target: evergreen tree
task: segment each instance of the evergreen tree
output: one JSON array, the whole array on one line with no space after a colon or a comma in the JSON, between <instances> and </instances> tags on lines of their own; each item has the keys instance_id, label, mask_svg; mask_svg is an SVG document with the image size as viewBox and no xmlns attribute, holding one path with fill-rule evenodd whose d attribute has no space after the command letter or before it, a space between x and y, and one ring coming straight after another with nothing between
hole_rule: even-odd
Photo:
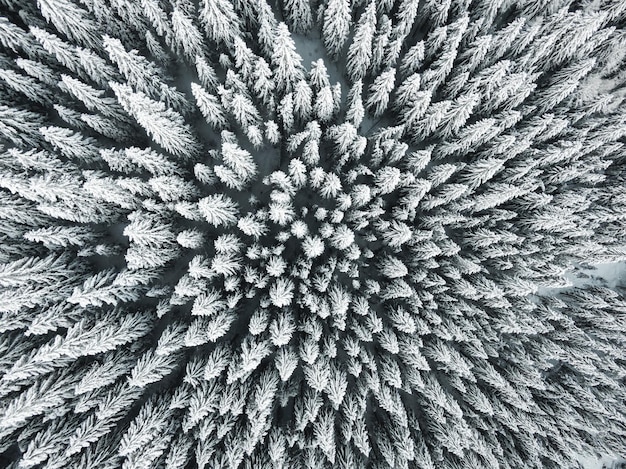
<instances>
[{"instance_id":1,"label":"evergreen tree","mask_svg":"<svg viewBox=\"0 0 626 469\"><path fill-rule=\"evenodd\" d=\"M184 2L178 2L171 15L172 30L174 42L177 47L173 50L180 51L189 60L194 60L196 57L201 56L204 50L202 34L198 28L194 23L192 18L196 15L195 9L190 3Z\"/></svg>"},{"instance_id":2,"label":"evergreen tree","mask_svg":"<svg viewBox=\"0 0 626 469\"><path fill-rule=\"evenodd\" d=\"M82 46L89 47L95 47L98 43L97 25L92 20L87 12L76 4L70 1L64 0L42 0L37 3L41 13L45 19L53 24L58 31L77 42Z\"/></svg>"},{"instance_id":3,"label":"evergreen tree","mask_svg":"<svg viewBox=\"0 0 626 469\"><path fill-rule=\"evenodd\" d=\"M361 124L364 117L365 111L362 100L362 91L363 85L361 80L357 80L350 89L347 100L348 102L346 119L358 128Z\"/></svg>"},{"instance_id":4,"label":"evergreen tree","mask_svg":"<svg viewBox=\"0 0 626 469\"><path fill-rule=\"evenodd\" d=\"M330 56L334 58L338 57L347 39L350 28L351 14L350 5L348 0L326 0L323 10L322 37L326 48Z\"/></svg>"},{"instance_id":5,"label":"evergreen tree","mask_svg":"<svg viewBox=\"0 0 626 469\"><path fill-rule=\"evenodd\" d=\"M141 92L135 92L127 85L112 83L110 85L122 106L143 128L150 137L167 151L177 156L193 154L198 151L198 143L180 114L170 108L168 108L162 103L154 101Z\"/></svg>"},{"instance_id":6,"label":"evergreen tree","mask_svg":"<svg viewBox=\"0 0 626 469\"><path fill-rule=\"evenodd\" d=\"M236 222L237 204L229 198L221 194L217 194L201 199L198 203L198 208L207 221L209 223L216 226L225 225L227 226Z\"/></svg>"},{"instance_id":7,"label":"evergreen tree","mask_svg":"<svg viewBox=\"0 0 626 469\"><path fill-rule=\"evenodd\" d=\"M377 77L376 78L370 87L369 94L366 104L367 108L370 109L375 116L381 115L387 108L389 101L389 95L394 88L395 78L395 69L393 68L387 70Z\"/></svg>"},{"instance_id":8,"label":"evergreen tree","mask_svg":"<svg viewBox=\"0 0 626 469\"><path fill-rule=\"evenodd\" d=\"M240 148L237 143L235 136L229 132L223 130L222 135L222 147L221 156L222 160L227 167L234 172L242 184L246 184L253 180L256 175L257 169L255 162L249 152Z\"/></svg>"},{"instance_id":9,"label":"evergreen tree","mask_svg":"<svg viewBox=\"0 0 626 469\"><path fill-rule=\"evenodd\" d=\"M283 13L291 29L298 33L305 33L309 31L313 24L313 16L309 0L285 0L283 8Z\"/></svg>"},{"instance_id":10,"label":"evergreen tree","mask_svg":"<svg viewBox=\"0 0 626 469\"><path fill-rule=\"evenodd\" d=\"M206 34L209 39L218 43L222 42L231 48L234 44L235 39L242 36L242 22L240 17L236 13L232 3L228 0L203 0L200 14L200 18Z\"/></svg>"},{"instance_id":11,"label":"evergreen tree","mask_svg":"<svg viewBox=\"0 0 626 469\"><path fill-rule=\"evenodd\" d=\"M364 78L365 74L369 67L371 59L372 49L372 42L376 27L375 2L370 2L365 11L360 17L356 27L353 40L349 48L346 66L350 79L354 82Z\"/></svg>"},{"instance_id":12,"label":"evergreen tree","mask_svg":"<svg viewBox=\"0 0 626 469\"><path fill-rule=\"evenodd\" d=\"M278 91L288 92L292 90L295 84L304 78L304 71L301 63L302 59L296 51L295 45L287 27L284 23L280 23L277 27L275 34L273 52L271 58L274 68L274 74L276 87Z\"/></svg>"},{"instance_id":13,"label":"evergreen tree","mask_svg":"<svg viewBox=\"0 0 626 469\"><path fill-rule=\"evenodd\" d=\"M217 129L220 129L226 127L228 123L224 110L220 102L216 96L210 94L199 85L195 83L191 83L191 89L196 101L197 105L207 122Z\"/></svg>"}]
</instances>

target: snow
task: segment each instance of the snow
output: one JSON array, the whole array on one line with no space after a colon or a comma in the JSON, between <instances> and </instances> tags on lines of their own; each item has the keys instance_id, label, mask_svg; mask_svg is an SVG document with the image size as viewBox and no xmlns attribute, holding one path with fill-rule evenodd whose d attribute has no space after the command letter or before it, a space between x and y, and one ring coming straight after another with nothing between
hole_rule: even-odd
<instances>
[{"instance_id":1,"label":"snow","mask_svg":"<svg viewBox=\"0 0 626 469\"><path fill-rule=\"evenodd\" d=\"M610 288L622 287L626 285L626 261L593 264L592 268L580 268L575 271L568 271L563 276L575 286L582 286L588 284L601 284Z\"/></svg>"},{"instance_id":2,"label":"snow","mask_svg":"<svg viewBox=\"0 0 626 469\"><path fill-rule=\"evenodd\" d=\"M619 262L593 264L586 266L577 265L568 270L563 273L564 285L556 287L540 287L537 292L539 295L555 295L564 290L574 287L583 287L589 285L603 286L614 289L618 287L626 287L626 261L617 261Z\"/></svg>"},{"instance_id":3,"label":"snow","mask_svg":"<svg viewBox=\"0 0 626 469\"><path fill-rule=\"evenodd\" d=\"M583 468L584 469L610 469L617 468L616 464L626 462L626 459L617 458L616 456L607 456L600 458L595 457L590 455L580 456L579 461Z\"/></svg>"},{"instance_id":4,"label":"snow","mask_svg":"<svg viewBox=\"0 0 626 469\"><path fill-rule=\"evenodd\" d=\"M328 72L330 84L340 83L342 92L342 106L344 105L350 86L348 82L341 72L338 63L330 59L327 53L318 31L312 31L307 35L292 33L292 37L296 45L297 51L302 58L304 67L309 71L311 63L319 59L323 59ZM361 134L367 136L376 128L390 123L390 119L383 117L377 118L365 113L361 127L362 130ZM368 88L364 87L364 97L366 94Z\"/></svg>"},{"instance_id":5,"label":"snow","mask_svg":"<svg viewBox=\"0 0 626 469\"><path fill-rule=\"evenodd\" d=\"M319 59L323 59L328 72L331 85L338 82L341 83L343 93L346 93L349 88L348 83L341 73L337 63L331 60L328 56L318 31L313 31L306 36L293 33L291 35L296 45L296 49L302 58L304 67L309 71L311 63Z\"/></svg>"}]
</instances>

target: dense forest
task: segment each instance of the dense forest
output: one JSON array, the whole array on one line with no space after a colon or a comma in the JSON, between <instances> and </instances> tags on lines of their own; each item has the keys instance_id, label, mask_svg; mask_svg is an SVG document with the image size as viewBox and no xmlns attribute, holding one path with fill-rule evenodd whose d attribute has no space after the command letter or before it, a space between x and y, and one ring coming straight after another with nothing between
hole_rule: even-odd
<instances>
[{"instance_id":1,"label":"dense forest","mask_svg":"<svg viewBox=\"0 0 626 469\"><path fill-rule=\"evenodd\" d=\"M580 455L626 455L626 282L570 281L567 276L626 259L626 1L607 0L0 0L0 466L12 469L194 469L363 469L579 468Z\"/></svg>"}]
</instances>

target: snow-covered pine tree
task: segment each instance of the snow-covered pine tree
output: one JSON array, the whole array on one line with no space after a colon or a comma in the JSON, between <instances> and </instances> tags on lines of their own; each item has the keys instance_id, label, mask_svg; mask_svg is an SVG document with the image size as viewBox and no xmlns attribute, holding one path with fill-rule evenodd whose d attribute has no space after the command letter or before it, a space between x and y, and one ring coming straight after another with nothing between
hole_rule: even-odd
<instances>
[{"instance_id":1,"label":"snow-covered pine tree","mask_svg":"<svg viewBox=\"0 0 626 469\"><path fill-rule=\"evenodd\" d=\"M184 123L183 117L178 113L160 102L154 101L141 92L133 92L130 86L111 82L110 85L122 107L136 120L153 140L167 151L178 156L185 156L194 155L199 149L196 138L192 135L188 124Z\"/></svg>"},{"instance_id":2,"label":"snow-covered pine tree","mask_svg":"<svg viewBox=\"0 0 626 469\"><path fill-rule=\"evenodd\" d=\"M274 80L277 91L287 92L291 91L297 82L301 81L304 77L304 70L301 64L302 60L296 49L294 42L290 35L288 28L284 23L280 23L276 28L274 42L273 52L271 57L271 61L273 65Z\"/></svg>"},{"instance_id":3,"label":"snow-covered pine tree","mask_svg":"<svg viewBox=\"0 0 626 469\"><path fill-rule=\"evenodd\" d=\"M350 78L354 82L365 77L366 72L368 71L371 59L372 49L372 42L376 28L376 3L372 1L359 19L354 32L354 37L348 51L347 57L346 68Z\"/></svg>"},{"instance_id":4,"label":"snow-covered pine tree","mask_svg":"<svg viewBox=\"0 0 626 469\"><path fill-rule=\"evenodd\" d=\"M323 4L320 8L320 15L323 16L322 23L322 36L325 47L331 57L337 59L348 37L351 19L350 4L349 0L325 0Z\"/></svg>"}]
</instances>

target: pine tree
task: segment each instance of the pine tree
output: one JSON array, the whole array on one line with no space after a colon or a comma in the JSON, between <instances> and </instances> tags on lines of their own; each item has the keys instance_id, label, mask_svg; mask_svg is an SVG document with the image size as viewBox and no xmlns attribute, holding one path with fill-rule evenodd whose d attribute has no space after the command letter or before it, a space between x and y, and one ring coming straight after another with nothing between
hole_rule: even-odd
<instances>
[{"instance_id":1,"label":"pine tree","mask_svg":"<svg viewBox=\"0 0 626 469\"><path fill-rule=\"evenodd\" d=\"M314 108L315 113L317 118L321 121L330 121L332 118L335 109L333 96L331 86L326 86L321 89L317 95Z\"/></svg>"},{"instance_id":2,"label":"pine tree","mask_svg":"<svg viewBox=\"0 0 626 469\"><path fill-rule=\"evenodd\" d=\"M242 23L240 17L238 17L230 0L203 0L200 14L200 18L206 34L209 39L218 43L224 42L228 46L233 46L235 39L242 36Z\"/></svg>"},{"instance_id":3,"label":"pine tree","mask_svg":"<svg viewBox=\"0 0 626 469\"><path fill-rule=\"evenodd\" d=\"M330 56L334 58L338 57L347 39L350 27L350 16L351 12L348 0L326 0L323 11L322 35L325 46Z\"/></svg>"},{"instance_id":4,"label":"pine tree","mask_svg":"<svg viewBox=\"0 0 626 469\"><path fill-rule=\"evenodd\" d=\"M223 130L222 135L222 140L221 157L226 166L232 170L237 176L241 180L242 184L248 184L255 176L257 171L257 167L250 153L238 146L235 136L229 132Z\"/></svg>"},{"instance_id":5,"label":"pine tree","mask_svg":"<svg viewBox=\"0 0 626 469\"><path fill-rule=\"evenodd\" d=\"M365 11L361 16L356 27L353 40L349 48L346 66L350 79L355 82L364 78L370 64L372 51L372 42L376 28L375 2L370 2Z\"/></svg>"},{"instance_id":6,"label":"pine tree","mask_svg":"<svg viewBox=\"0 0 626 469\"><path fill-rule=\"evenodd\" d=\"M81 135L66 128L49 126L40 128L40 131L44 138L64 155L69 158L73 158L80 159L86 162L93 162L99 160L99 155L97 142L94 138L81 136Z\"/></svg>"},{"instance_id":7,"label":"pine tree","mask_svg":"<svg viewBox=\"0 0 626 469\"><path fill-rule=\"evenodd\" d=\"M349 92L348 91L346 118L353 126L359 128L364 117L365 111L362 100L362 91L363 85L361 80L357 80L352 86Z\"/></svg>"},{"instance_id":8,"label":"pine tree","mask_svg":"<svg viewBox=\"0 0 626 469\"><path fill-rule=\"evenodd\" d=\"M293 283L289 280L283 278L279 278L270 288L269 293L272 303L276 306L280 308L284 307L292 303L293 295Z\"/></svg>"},{"instance_id":9,"label":"pine tree","mask_svg":"<svg viewBox=\"0 0 626 469\"><path fill-rule=\"evenodd\" d=\"M159 70L155 65L138 54L135 50L127 51L121 41L113 37L106 36L103 41L110 58L117 66L122 75L127 79L128 83L138 91L146 94L150 97L162 101L169 106L173 107L177 110L182 111L189 107L183 94L166 84Z\"/></svg>"},{"instance_id":10,"label":"pine tree","mask_svg":"<svg viewBox=\"0 0 626 469\"><path fill-rule=\"evenodd\" d=\"M304 70L301 64L302 59L296 51L295 45L287 27L283 22L276 27L273 52L271 58L273 66L276 87L278 91L284 92L288 92L292 91L295 84L304 78Z\"/></svg>"},{"instance_id":11,"label":"pine tree","mask_svg":"<svg viewBox=\"0 0 626 469\"><path fill-rule=\"evenodd\" d=\"M49 103L51 100L50 92L33 78L17 73L12 70L8 70L0 69L0 79L2 79L4 83L14 90L28 98L30 100L37 103L44 104Z\"/></svg>"},{"instance_id":12,"label":"pine tree","mask_svg":"<svg viewBox=\"0 0 626 469\"><path fill-rule=\"evenodd\" d=\"M181 115L159 102L153 101L141 92L135 92L127 85L112 83L110 85L124 109L136 119L150 137L167 151L178 156L197 153L199 145Z\"/></svg>"},{"instance_id":13,"label":"pine tree","mask_svg":"<svg viewBox=\"0 0 626 469\"><path fill-rule=\"evenodd\" d=\"M375 116L380 116L387 108L389 101L389 95L394 88L395 78L395 68L390 69L385 71L376 78L370 87L368 98L366 102L366 107L371 110Z\"/></svg>"},{"instance_id":14,"label":"pine tree","mask_svg":"<svg viewBox=\"0 0 626 469\"><path fill-rule=\"evenodd\" d=\"M192 82L191 89L196 101L197 105L207 122L217 129L222 129L228 126L228 122L224 110L220 102L216 96L210 94L198 84Z\"/></svg>"},{"instance_id":15,"label":"pine tree","mask_svg":"<svg viewBox=\"0 0 626 469\"><path fill-rule=\"evenodd\" d=\"M198 28L193 22L193 18L196 14L190 3L180 2L174 9L171 15L172 32L174 41L177 46L175 50L180 51L189 60L194 60L194 58L199 56L203 53L202 34Z\"/></svg>"},{"instance_id":16,"label":"pine tree","mask_svg":"<svg viewBox=\"0 0 626 469\"><path fill-rule=\"evenodd\" d=\"M237 204L228 197L221 194L215 194L201 199L198 203L198 208L209 224L217 226L223 225L227 226L236 222L237 220L238 209Z\"/></svg>"},{"instance_id":17,"label":"pine tree","mask_svg":"<svg viewBox=\"0 0 626 469\"><path fill-rule=\"evenodd\" d=\"M313 94L311 88L304 79L296 84L293 96L294 115L304 122L308 120L312 111L312 102Z\"/></svg>"},{"instance_id":18,"label":"pine tree","mask_svg":"<svg viewBox=\"0 0 626 469\"><path fill-rule=\"evenodd\" d=\"M71 39L86 47L95 47L98 43L96 25L89 16L87 12L72 2L65 0L42 0L37 3L43 17L54 25L56 29Z\"/></svg>"},{"instance_id":19,"label":"pine tree","mask_svg":"<svg viewBox=\"0 0 626 469\"><path fill-rule=\"evenodd\" d=\"M283 14L292 30L298 33L305 33L309 31L313 24L313 16L309 0L286 0L283 7Z\"/></svg>"}]
</instances>

